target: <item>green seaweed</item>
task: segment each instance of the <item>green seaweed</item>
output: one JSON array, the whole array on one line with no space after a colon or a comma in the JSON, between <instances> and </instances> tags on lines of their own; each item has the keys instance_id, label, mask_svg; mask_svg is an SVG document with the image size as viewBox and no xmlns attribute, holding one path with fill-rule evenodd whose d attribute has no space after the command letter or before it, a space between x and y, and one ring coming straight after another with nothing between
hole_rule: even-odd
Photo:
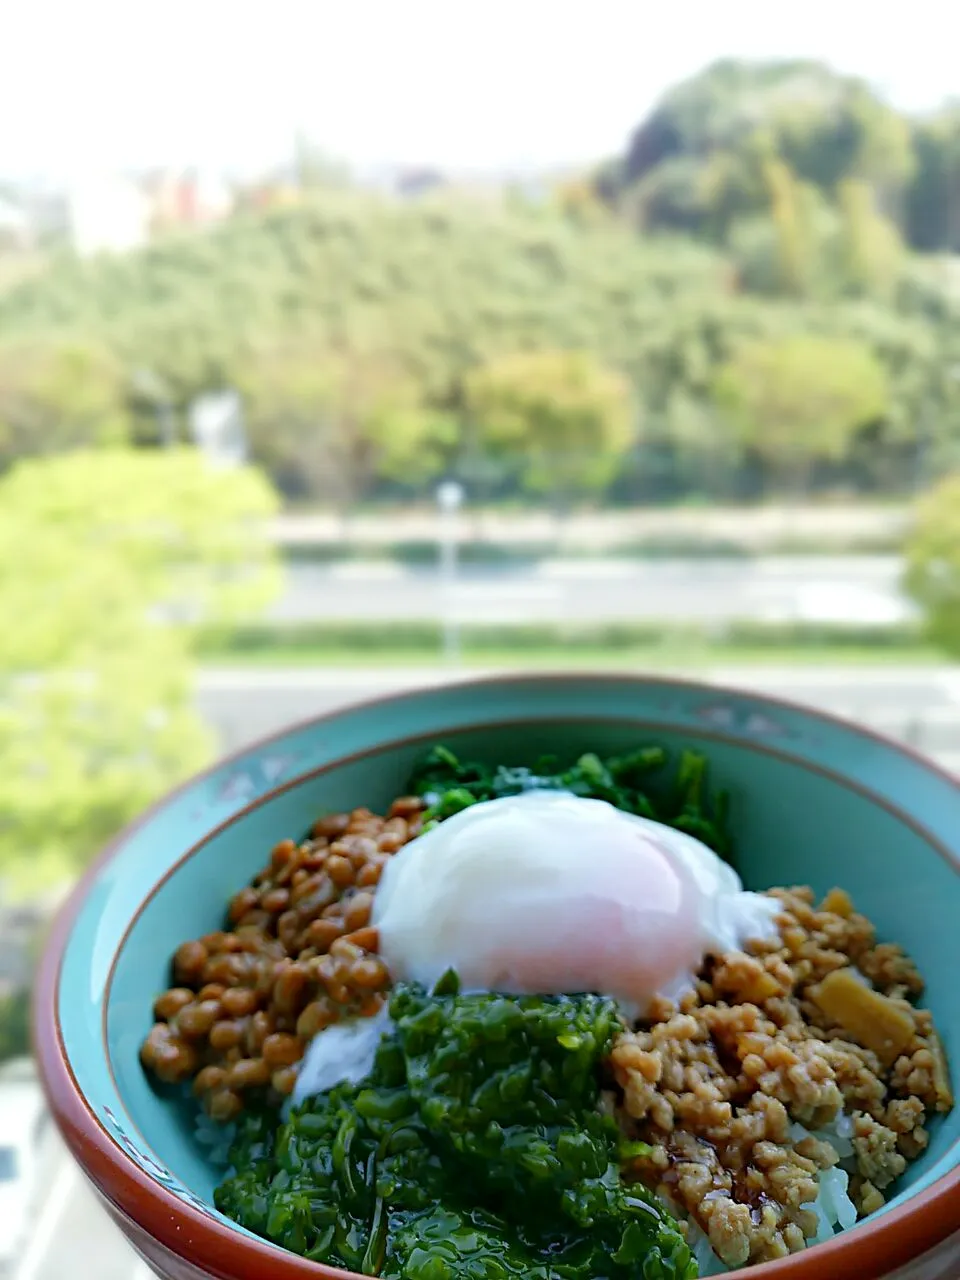
<instances>
[{"instance_id":1,"label":"green seaweed","mask_svg":"<svg viewBox=\"0 0 960 1280\"><path fill-rule=\"evenodd\" d=\"M306 1101L278 1128L268 1111L245 1118L230 1154L235 1173L216 1190L217 1208L253 1232L308 1258L367 1274L402 1280L634 1280L692 1280L697 1268L675 1222L646 1188L621 1182L620 1159L625 1157L616 1125L599 1107L599 1067L620 1024L615 1003L597 996L523 997L460 994L450 974L431 995L411 986L397 987L390 1004L392 1027L381 1042L370 1077L358 1084L344 1084Z\"/></svg>"},{"instance_id":2,"label":"green seaweed","mask_svg":"<svg viewBox=\"0 0 960 1280\"><path fill-rule=\"evenodd\" d=\"M603 800L623 811L664 823L697 838L725 859L731 861L732 845L727 826L728 800L724 792L713 794L708 785L706 757L696 752L682 751L672 777L668 773L669 756L661 746L644 746L625 755L604 759L593 753L584 754L571 766L563 769L554 757L544 757L533 768L463 762L444 745L434 747L417 766L411 779L410 790L428 801L425 826L441 821L474 804L532 790L564 790L581 797Z\"/></svg>"}]
</instances>

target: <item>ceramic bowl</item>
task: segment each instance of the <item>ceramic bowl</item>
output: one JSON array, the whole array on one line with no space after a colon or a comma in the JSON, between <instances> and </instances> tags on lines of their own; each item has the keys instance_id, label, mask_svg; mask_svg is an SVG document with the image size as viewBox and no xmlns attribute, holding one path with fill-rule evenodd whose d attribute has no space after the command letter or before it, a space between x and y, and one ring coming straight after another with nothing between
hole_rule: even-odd
<instances>
[{"instance_id":1,"label":"ceramic bowl","mask_svg":"<svg viewBox=\"0 0 960 1280\"><path fill-rule=\"evenodd\" d=\"M402 790L413 761L434 741L491 761L529 762L545 751L571 757L587 748L609 754L646 741L707 751L716 783L730 790L739 859L748 887L807 882L820 892L842 884L885 937L905 944L928 981L927 997L954 1063L960 1064L960 794L957 781L916 755L861 728L767 698L679 681L594 675L496 678L378 699L292 728L215 766L166 799L117 839L82 880L56 927L36 986L36 1045L51 1109L73 1154L136 1251L166 1280L313 1280L346 1274L294 1257L241 1231L211 1207L215 1177L193 1137L190 1117L154 1093L138 1062L138 1048L150 1026L152 998L168 984L168 961L178 943L219 927L227 898L256 872L276 839L304 832L319 813L364 804L376 809ZM831 1242L749 1271L753 1280L809 1280L844 1276L864 1280L943 1280L960 1274L960 1106L932 1124L930 1146L882 1212Z\"/></svg>"}]
</instances>

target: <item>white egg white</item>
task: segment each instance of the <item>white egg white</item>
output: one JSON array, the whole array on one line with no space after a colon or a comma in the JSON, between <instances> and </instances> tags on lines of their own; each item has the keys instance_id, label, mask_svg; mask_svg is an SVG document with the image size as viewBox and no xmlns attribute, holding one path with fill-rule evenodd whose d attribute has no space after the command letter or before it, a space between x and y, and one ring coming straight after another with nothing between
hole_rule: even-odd
<instances>
[{"instance_id":1,"label":"white egg white","mask_svg":"<svg viewBox=\"0 0 960 1280\"><path fill-rule=\"evenodd\" d=\"M596 991L617 999L629 1014L641 1014L657 995L672 999L689 988L706 955L742 947L748 939L770 936L778 904L764 896L744 891L736 872L703 843L668 826L626 813L605 802L554 791L533 791L468 807L402 849L386 866L375 900L373 922L379 930L381 955L395 978L432 986L449 967L458 970L464 989L547 994Z\"/></svg>"}]
</instances>

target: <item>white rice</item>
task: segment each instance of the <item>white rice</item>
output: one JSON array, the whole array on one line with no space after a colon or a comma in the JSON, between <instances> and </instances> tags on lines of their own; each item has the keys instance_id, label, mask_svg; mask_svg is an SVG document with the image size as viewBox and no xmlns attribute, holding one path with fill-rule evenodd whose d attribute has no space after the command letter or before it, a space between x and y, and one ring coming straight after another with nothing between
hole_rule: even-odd
<instances>
[{"instance_id":1,"label":"white rice","mask_svg":"<svg viewBox=\"0 0 960 1280\"><path fill-rule=\"evenodd\" d=\"M706 1235L696 1224L691 1222L687 1228L687 1242L691 1248L698 1266L698 1273L701 1278L724 1274L728 1273L729 1269L724 1265L713 1251Z\"/></svg>"},{"instance_id":2,"label":"white rice","mask_svg":"<svg viewBox=\"0 0 960 1280\"><path fill-rule=\"evenodd\" d=\"M316 1035L310 1043L299 1070L291 1102L295 1106L312 1096L330 1089L343 1082L359 1083L370 1074L380 1042L392 1025L387 1007L385 1005L374 1017L355 1019L333 1024Z\"/></svg>"},{"instance_id":3,"label":"white rice","mask_svg":"<svg viewBox=\"0 0 960 1280\"><path fill-rule=\"evenodd\" d=\"M849 1177L853 1167L854 1148L852 1144L853 1122L849 1115L841 1114L833 1124L824 1130L810 1131L798 1124L792 1125L790 1135L795 1144L809 1135L831 1144L840 1158L839 1164L818 1173L819 1195L810 1207L816 1212L819 1226L815 1241L819 1243L829 1239L835 1234L854 1226L857 1220L857 1210L848 1193Z\"/></svg>"},{"instance_id":4,"label":"white rice","mask_svg":"<svg viewBox=\"0 0 960 1280\"><path fill-rule=\"evenodd\" d=\"M201 1107L196 1113L194 1135L197 1142L206 1149L205 1154L209 1162L216 1167L227 1167L229 1163L229 1151L236 1133L236 1127L233 1123L225 1124L212 1120Z\"/></svg>"},{"instance_id":5,"label":"white rice","mask_svg":"<svg viewBox=\"0 0 960 1280\"><path fill-rule=\"evenodd\" d=\"M805 1208L811 1208L817 1215L818 1227L816 1234L809 1244L823 1243L839 1232L854 1226L857 1220L856 1208L848 1193L850 1171L852 1167L853 1149L851 1140L853 1125L850 1115L841 1114L830 1127L813 1132L796 1123L791 1125L789 1136L794 1145L810 1135L831 1144L841 1159L838 1165L818 1173L819 1190L816 1200ZM732 1271L714 1253L706 1235L695 1222L687 1222L687 1239L698 1265L700 1277L706 1277L726 1274ZM681 1216L675 1204L667 1202L667 1207L676 1216Z\"/></svg>"},{"instance_id":6,"label":"white rice","mask_svg":"<svg viewBox=\"0 0 960 1280\"><path fill-rule=\"evenodd\" d=\"M314 1037L300 1066L294 1092L281 1109L281 1118L286 1121L293 1106L344 1081L357 1083L369 1076L382 1037L392 1025L386 1007L373 1017L331 1025ZM236 1125L213 1122L201 1108L195 1117L195 1140L204 1148L206 1157L212 1165L224 1168L229 1165L229 1151L236 1133Z\"/></svg>"}]
</instances>

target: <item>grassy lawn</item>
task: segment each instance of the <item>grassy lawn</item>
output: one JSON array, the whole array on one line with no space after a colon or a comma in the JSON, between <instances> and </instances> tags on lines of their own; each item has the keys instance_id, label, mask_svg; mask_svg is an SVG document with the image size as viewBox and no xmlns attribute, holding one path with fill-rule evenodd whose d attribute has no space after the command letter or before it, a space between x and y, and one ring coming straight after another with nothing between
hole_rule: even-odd
<instances>
[{"instance_id":1,"label":"grassy lawn","mask_svg":"<svg viewBox=\"0 0 960 1280\"><path fill-rule=\"evenodd\" d=\"M581 666L619 668L669 669L720 666L899 666L936 665L945 661L941 653L919 643L908 646L825 645L821 646L646 645L624 650L594 645L561 645L509 647L462 646L459 657L466 666L556 668ZM446 660L438 647L420 649L381 647L364 648L278 644L242 651L226 649L204 653L204 663L217 666L260 667L434 667Z\"/></svg>"},{"instance_id":2,"label":"grassy lawn","mask_svg":"<svg viewBox=\"0 0 960 1280\"><path fill-rule=\"evenodd\" d=\"M860 666L935 665L947 660L911 624L854 627L820 623L733 622L721 630L709 630L697 625L645 620L577 626L548 623L506 624L464 624L459 630L459 656L462 664L480 667L515 667L700 668L714 666ZM253 623L205 635L198 655L205 665L277 667L425 667L445 663L443 630L438 623L422 620L379 622L363 620L293 624Z\"/></svg>"}]
</instances>

